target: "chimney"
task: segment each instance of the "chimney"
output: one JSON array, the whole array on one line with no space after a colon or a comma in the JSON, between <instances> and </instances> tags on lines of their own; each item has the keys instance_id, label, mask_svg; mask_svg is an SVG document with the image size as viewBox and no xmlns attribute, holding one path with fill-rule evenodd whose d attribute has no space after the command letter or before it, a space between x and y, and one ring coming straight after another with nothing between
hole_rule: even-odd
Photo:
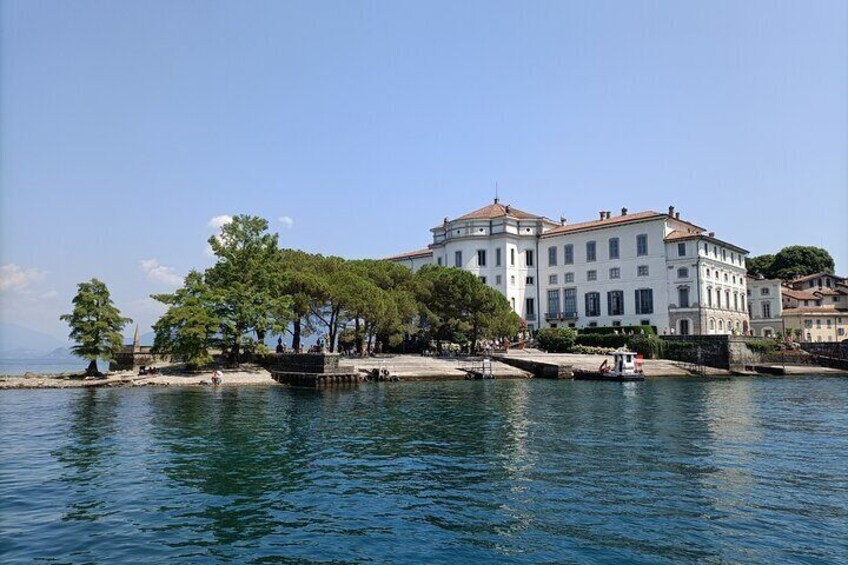
<instances>
[{"instance_id":1,"label":"chimney","mask_svg":"<svg viewBox=\"0 0 848 565\"><path fill-rule=\"evenodd\" d=\"M511 209L510 205L506 205L505 207L505 211L508 215L510 212L510 207Z\"/></svg>"},{"instance_id":2,"label":"chimney","mask_svg":"<svg viewBox=\"0 0 848 565\"><path fill-rule=\"evenodd\" d=\"M600 211L599 214L600 221L601 220L605 219L605 211Z\"/></svg>"},{"instance_id":3,"label":"chimney","mask_svg":"<svg viewBox=\"0 0 848 565\"><path fill-rule=\"evenodd\" d=\"M675 208L673 205L668 207L668 214L670 217L674 217L675 212Z\"/></svg>"},{"instance_id":4,"label":"chimney","mask_svg":"<svg viewBox=\"0 0 848 565\"><path fill-rule=\"evenodd\" d=\"M715 232L709 232L708 235L709 237L714 238L715 236Z\"/></svg>"},{"instance_id":5,"label":"chimney","mask_svg":"<svg viewBox=\"0 0 848 565\"><path fill-rule=\"evenodd\" d=\"M562 226L565 226L567 223L567 219L563 216L560 217L560 222Z\"/></svg>"},{"instance_id":6,"label":"chimney","mask_svg":"<svg viewBox=\"0 0 848 565\"><path fill-rule=\"evenodd\" d=\"M680 218L680 212L676 212L675 215L675 219L679 220Z\"/></svg>"},{"instance_id":7,"label":"chimney","mask_svg":"<svg viewBox=\"0 0 848 565\"><path fill-rule=\"evenodd\" d=\"M621 210L621 214L622 216L626 216L628 211L626 207L622 207Z\"/></svg>"}]
</instances>

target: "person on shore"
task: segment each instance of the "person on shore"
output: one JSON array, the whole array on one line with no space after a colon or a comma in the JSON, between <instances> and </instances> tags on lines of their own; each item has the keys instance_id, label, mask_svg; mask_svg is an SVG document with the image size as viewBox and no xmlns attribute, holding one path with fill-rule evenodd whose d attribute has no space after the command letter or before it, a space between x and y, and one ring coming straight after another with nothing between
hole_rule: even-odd
<instances>
[{"instance_id":1,"label":"person on shore","mask_svg":"<svg viewBox=\"0 0 848 565\"><path fill-rule=\"evenodd\" d=\"M212 384L216 386L221 384L222 382L223 375L222 371L218 368L216 367L212 375Z\"/></svg>"}]
</instances>

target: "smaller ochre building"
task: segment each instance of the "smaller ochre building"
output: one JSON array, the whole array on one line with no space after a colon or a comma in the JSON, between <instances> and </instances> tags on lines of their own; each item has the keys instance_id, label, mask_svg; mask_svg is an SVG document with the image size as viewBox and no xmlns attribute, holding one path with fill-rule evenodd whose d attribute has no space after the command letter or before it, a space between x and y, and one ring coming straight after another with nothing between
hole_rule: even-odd
<instances>
[{"instance_id":1,"label":"smaller ochre building","mask_svg":"<svg viewBox=\"0 0 848 565\"><path fill-rule=\"evenodd\" d=\"M601 326L653 325L663 334L748 334L749 328L745 258L748 251L687 220L672 205L666 213L647 211L632 213L623 207L617 215L602 210L596 220L571 224L563 217L558 222L502 204L497 199L491 204L453 219L445 218L441 224L431 229L432 241L427 248L386 258L416 270L427 263L460 268L473 272L481 281L503 293L513 308L526 322L528 329L564 326L580 328Z\"/></svg>"},{"instance_id":2,"label":"smaller ochre building","mask_svg":"<svg viewBox=\"0 0 848 565\"><path fill-rule=\"evenodd\" d=\"M785 329L791 331L801 342L836 342L848 339L848 278L842 277L827 273L817 273L812 275L801 277L784 284L781 288L782 319Z\"/></svg>"}]
</instances>

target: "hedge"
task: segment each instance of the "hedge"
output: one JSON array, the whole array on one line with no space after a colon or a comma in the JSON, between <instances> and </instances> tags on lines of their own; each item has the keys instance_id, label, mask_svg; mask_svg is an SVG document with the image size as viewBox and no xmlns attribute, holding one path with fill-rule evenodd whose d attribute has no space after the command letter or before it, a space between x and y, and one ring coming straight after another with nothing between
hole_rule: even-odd
<instances>
[{"instance_id":1,"label":"hedge","mask_svg":"<svg viewBox=\"0 0 848 565\"><path fill-rule=\"evenodd\" d=\"M655 326L649 325L628 325L624 326L587 327L582 329L580 333L593 334L600 334L604 335L609 334L631 334L638 335L642 334L649 335L657 335L657 330Z\"/></svg>"},{"instance_id":2,"label":"hedge","mask_svg":"<svg viewBox=\"0 0 848 565\"><path fill-rule=\"evenodd\" d=\"M546 328L539 330L536 334L536 340L539 347L547 352L558 353L562 353L571 351L575 343L576 333L573 329L567 328Z\"/></svg>"},{"instance_id":3,"label":"hedge","mask_svg":"<svg viewBox=\"0 0 848 565\"><path fill-rule=\"evenodd\" d=\"M580 345L598 347L619 348L624 347L632 336L623 335L607 334L582 333L577 336L576 343Z\"/></svg>"}]
</instances>

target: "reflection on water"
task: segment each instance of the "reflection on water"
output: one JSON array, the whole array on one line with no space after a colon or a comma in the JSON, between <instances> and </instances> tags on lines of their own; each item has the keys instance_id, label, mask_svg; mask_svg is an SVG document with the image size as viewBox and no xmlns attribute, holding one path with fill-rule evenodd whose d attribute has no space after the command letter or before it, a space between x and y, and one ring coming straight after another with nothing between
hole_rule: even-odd
<instances>
[{"instance_id":1,"label":"reflection on water","mask_svg":"<svg viewBox=\"0 0 848 565\"><path fill-rule=\"evenodd\" d=\"M514 381L368 384L359 388L312 391L270 387L207 389L128 389L8 391L0 395L0 551L10 563L54 559L60 562L334 562L551 562L714 563L845 562L848 534L848 480L844 469L848 443L848 380L806 377L802 379L656 380L624 385L589 382Z\"/></svg>"}]
</instances>

